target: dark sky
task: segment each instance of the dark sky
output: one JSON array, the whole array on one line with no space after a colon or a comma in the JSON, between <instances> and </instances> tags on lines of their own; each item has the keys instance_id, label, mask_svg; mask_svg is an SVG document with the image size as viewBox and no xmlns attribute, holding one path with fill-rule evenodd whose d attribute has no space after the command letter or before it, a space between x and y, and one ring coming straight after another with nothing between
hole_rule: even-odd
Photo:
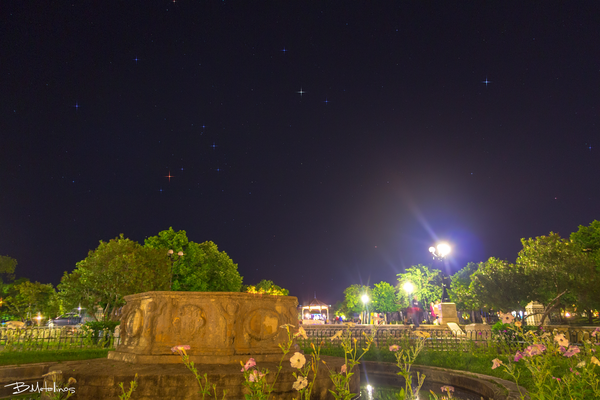
<instances>
[{"instance_id":1,"label":"dark sky","mask_svg":"<svg viewBox=\"0 0 600 400\"><path fill-rule=\"evenodd\" d=\"M190 241L213 241L234 260L248 285L265 277L288 289L303 302L314 296L330 304L341 298L343 289L354 283L396 282L396 274L415 263L431 264L428 247L442 239L453 244L452 271L493 256L515 261L521 238L558 232L564 236L600 217L600 120L600 7L597 2L237 1L6 1L0 7L0 254L18 259L18 275L55 284L94 248L121 233L139 242L169 227L187 232Z\"/></svg>"}]
</instances>

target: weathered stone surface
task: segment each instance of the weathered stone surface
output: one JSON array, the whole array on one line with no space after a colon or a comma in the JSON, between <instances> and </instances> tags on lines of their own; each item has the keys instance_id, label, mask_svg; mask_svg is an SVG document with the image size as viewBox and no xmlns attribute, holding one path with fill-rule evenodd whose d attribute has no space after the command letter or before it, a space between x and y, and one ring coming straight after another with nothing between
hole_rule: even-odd
<instances>
[{"instance_id":1,"label":"weathered stone surface","mask_svg":"<svg viewBox=\"0 0 600 400\"><path fill-rule=\"evenodd\" d=\"M454 323L459 324L459 320L458 317L455 303L441 303L441 323L443 324Z\"/></svg>"},{"instance_id":2,"label":"weathered stone surface","mask_svg":"<svg viewBox=\"0 0 600 400\"><path fill-rule=\"evenodd\" d=\"M192 348L187 352L193 362L207 364L217 364L238 363L251 355L258 361L277 361L281 353L278 344L287 340L286 330L279 327L285 324L290 324L297 328L297 298L289 296L262 296L248 293L204 292L146 292L125 297L126 302L121 319L120 343L114 352L109 352L109 359L138 363L180 363L180 356L172 354L171 347L178 345L188 345Z\"/></svg>"},{"instance_id":3,"label":"weathered stone surface","mask_svg":"<svg viewBox=\"0 0 600 400\"><path fill-rule=\"evenodd\" d=\"M138 386L131 399L164 400L194 400L203 398L198 393L199 387L194 375L182 363L177 364L133 364L115 360L101 359L69 362L51 366L49 371L62 370L62 380L65 381L72 377L78 381L73 386L76 395L69 398L76 400L117 400L121 392L118 384L123 383L126 390L136 375L138 375ZM228 365L197 365L198 372L202 376L206 373L210 387L216 383L218 397L222 398L222 391L227 389L226 400L244 399L243 373L240 371L241 365ZM326 365L320 363L312 399L334 399L328 390L334 387L328 373L330 369L339 372L344 362L343 358L325 357ZM298 370L291 367L289 361L284 361L271 400L290 400L298 397L298 392L291 387L296 380L292 374ZM257 363L258 368L266 368L271 371L268 375L268 383L273 382L277 370L278 362ZM360 374L356 366L350 387L354 393L359 393Z\"/></svg>"}]
</instances>

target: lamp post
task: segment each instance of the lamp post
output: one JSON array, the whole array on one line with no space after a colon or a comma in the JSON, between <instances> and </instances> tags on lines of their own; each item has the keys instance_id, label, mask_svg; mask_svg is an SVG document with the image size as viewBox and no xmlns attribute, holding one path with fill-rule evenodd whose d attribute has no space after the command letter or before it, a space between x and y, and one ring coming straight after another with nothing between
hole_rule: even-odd
<instances>
[{"instance_id":1,"label":"lamp post","mask_svg":"<svg viewBox=\"0 0 600 400\"><path fill-rule=\"evenodd\" d=\"M368 306L369 298L367 294L363 294L361 298L361 299L363 303L366 308L366 316L363 320L363 323L366 319L367 320L367 324L369 323L368 318L369 320Z\"/></svg>"},{"instance_id":2,"label":"lamp post","mask_svg":"<svg viewBox=\"0 0 600 400\"><path fill-rule=\"evenodd\" d=\"M431 246L428 251L432 254L433 258L443 263L446 258L451 252L451 246L448 244L443 242L438 244L436 247ZM447 291L448 284L447 279L447 274L440 268L442 272L442 286L443 290L442 297L442 302L449 302L449 297Z\"/></svg>"},{"instance_id":3,"label":"lamp post","mask_svg":"<svg viewBox=\"0 0 600 400\"><path fill-rule=\"evenodd\" d=\"M174 250L170 249L169 249L167 253L171 261L171 265L170 284L170 291L172 291L172 285L173 271L173 267L176 260L175 256L174 255ZM183 257L184 253L181 251L180 250L177 254L178 257L179 255L179 259Z\"/></svg>"},{"instance_id":4,"label":"lamp post","mask_svg":"<svg viewBox=\"0 0 600 400\"><path fill-rule=\"evenodd\" d=\"M406 291L407 295L408 303L407 314L406 318L409 318L411 314L409 311L412 308L411 295L414 289L414 285L409 281L408 281L404 283L403 288Z\"/></svg>"}]
</instances>

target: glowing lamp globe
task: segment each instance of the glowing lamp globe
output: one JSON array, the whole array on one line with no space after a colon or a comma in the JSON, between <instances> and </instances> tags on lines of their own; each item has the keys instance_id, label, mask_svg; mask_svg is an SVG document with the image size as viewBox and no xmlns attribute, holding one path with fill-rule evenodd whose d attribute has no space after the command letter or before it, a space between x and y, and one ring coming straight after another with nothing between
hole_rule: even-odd
<instances>
[{"instance_id":1,"label":"glowing lamp globe","mask_svg":"<svg viewBox=\"0 0 600 400\"><path fill-rule=\"evenodd\" d=\"M413 284L411 282L407 282L403 285L403 289L408 293L412 293L414 288Z\"/></svg>"},{"instance_id":2,"label":"glowing lamp globe","mask_svg":"<svg viewBox=\"0 0 600 400\"><path fill-rule=\"evenodd\" d=\"M451 247L446 243L439 243L437 247L437 251L440 256L443 257L447 256L451 251Z\"/></svg>"}]
</instances>

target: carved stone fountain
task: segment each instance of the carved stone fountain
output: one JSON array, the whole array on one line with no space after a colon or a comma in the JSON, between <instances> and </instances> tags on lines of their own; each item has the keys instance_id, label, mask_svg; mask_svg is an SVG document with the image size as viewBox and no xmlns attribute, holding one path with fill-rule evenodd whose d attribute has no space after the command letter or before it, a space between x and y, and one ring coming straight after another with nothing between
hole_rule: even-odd
<instances>
[{"instance_id":1,"label":"carved stone fountain","mask_svg":"<svg viewBox=\"0 0 600 400\"><path fill-rule=\"evenodd\" d=\"M279 327L289 323L297 328L297 298L286 296L260 296L244 293L206 292L147 292L126 297L127 304L124 308L121 320L121 343L114 352L109 353L109 359L138 363L181 363L181 357L172 353L171 348L176 345L188 345L192 348L187 352L194 363L211 364L238 364L251 356L257 361L279 361L282 354L278 344L287 340L286 330Z\"/></svg>"},{"instance_id":2,"label":"carved stone fountain","mask_svg":"<svg viewBox=\"0 0 600 400\"><path fill-rule=\"evenodd\" d=\"M183 364L180 356L172 353L171 348L178 345L189 345L187 352L202 377L206 372L211 389L215 383L218 399L223 398L223 391L227 390L226 399L244 399L243 375L240 371L240 362L244 363L251 357L255 359L258 367L272 371L267 376L269 383L274 379L282 353L279 344L288 341L287 331L280 327L289 323L297 331L297 297L217 292L147 292L124 297L127 302L121 317L121 341L115 351L110 351L107 359L67 362L50 367L50 371L62 371L61 380L66 381L71 377L76 379L74 399L97 400L117 400L122 391L119 386L122 382L126 390L137 373L138 386L131 399L158 400L201 399L196 378ZM333 387L327 368L338 371L344 363L343 359L325 357L328 366L320 365L313 392L313 399L333 399L328 390ZM291 387L295 381L289 361L292 352L285 361L270 400L296 399L299 393ZM352 381L353 392L358 392L359 377L357 370Z\"/></svg>"}]
</instances>

